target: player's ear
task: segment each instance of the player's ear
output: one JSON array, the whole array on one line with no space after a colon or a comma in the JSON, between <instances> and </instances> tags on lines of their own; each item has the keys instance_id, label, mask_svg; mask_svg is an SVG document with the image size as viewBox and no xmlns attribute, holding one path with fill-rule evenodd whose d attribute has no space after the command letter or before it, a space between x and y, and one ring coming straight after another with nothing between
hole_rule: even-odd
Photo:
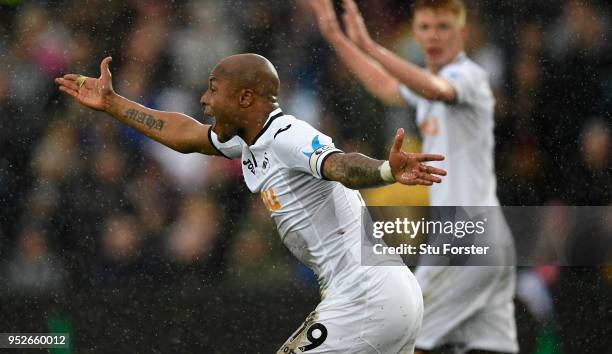
<instances>
[{"instance_id":1,"label":"player's ear","mask_svg":"<svg viewBox=\"0 0 612 354\"><path fill-rule=\"evenodd\" d=\"M254 98L254 92L250 89L242 89L239 96L239 104L242 108L246 108L250 106L253 102Z\"/></svg>"}]
</instances>

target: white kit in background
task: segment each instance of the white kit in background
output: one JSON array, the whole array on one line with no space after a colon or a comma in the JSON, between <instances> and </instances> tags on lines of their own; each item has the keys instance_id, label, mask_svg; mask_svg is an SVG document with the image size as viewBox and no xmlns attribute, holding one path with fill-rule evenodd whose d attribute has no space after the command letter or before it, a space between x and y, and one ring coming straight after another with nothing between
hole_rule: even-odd
<instances>
[{"instance_id":1,"label":"white kit in background","mask_svg":"<svg viewBox=\"0 0 612 354\"><path fill-rule=\"evenodd\" d=\"M411 105L416 107L417 121L423 140L423 153L438 153L446 156L445 161L431 162L432 166L445 169L448 173L444 182L430 187L430 206L500 206L496 194L496 181L494 167L494 107L495 103L486 72L462 53L455 60L442 68L438 75L450 83L456 94L456 103L452 104L424 99L405 86L400 86L400 94ZM511 267L465 267L423 266L417 268L416 275L423 292L425 308L422 328L415 347L429 351L444 344L459 344L467 351L474 349L516 353L518 349L513 301L516 280L515 269ZM511 264L514 257L513 241L503 216L496 218L502 221L496 233L493 246L498 251L503 250L508 261L500 263Z\"/></svg>"}]
</instances>

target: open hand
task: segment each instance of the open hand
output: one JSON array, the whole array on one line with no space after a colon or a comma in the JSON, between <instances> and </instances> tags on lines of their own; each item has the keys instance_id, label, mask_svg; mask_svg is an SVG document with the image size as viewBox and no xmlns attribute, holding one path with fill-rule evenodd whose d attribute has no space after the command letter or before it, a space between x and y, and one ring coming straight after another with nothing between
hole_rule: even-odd
<instances>
[{"instance_id":1,"label":"open hand","mask_svg":"<svg viewBox=\"0 0 612 354\"><path fill-rule=\"evenodd\" d=\"M343 34L336 16L336 14L331 0L310 0L309 3L317 19L319 28L322 35L328 42L333 42L337 36L342 36Z\"/></svg>"},{"instance_id":2,"label":"open hand","mask_svg":"<svg viewBox=\"0 0 612 354\"><path fill-rule=\"evenodd\" d=\"M435 154L408 153L401 150L405 134L403 128L397 130L394 142L389 155L389 162L393 176L397 182L407 185L431 185L442 181L439 176L444 176L447 174L445 170L423 164L423 162L432 161L440 161L444 160L444 156Z\"/></svg>"},{"instance_id":3,"label":"open hand","mask_svg":"<svg viewBox=\"0 0 612 354\"><path fill-rule=\"evenodd\" d=\"M363 49L365 49L374 43L365 25L363 17L354 1L355 0L343 0L344 13L342 14L342 18L348 37L358 46Z\"/></svg>"},{"instance_id":4,"label":"open hand","mask_svg":"<svg viewBox=\"0 0 612 354\"><path fill-rule=\"evenodd\" d=\"M67 74L60 78L56 78L55 82L59 87L59 89L73 97L80 103L90 108L102 111L106 109L106 103L108 98L114 94L109 66L112 59L111 57L105 57L100 64L100 78L95 78L87 77L76 74Z\"/></svg>"}]
</instances>

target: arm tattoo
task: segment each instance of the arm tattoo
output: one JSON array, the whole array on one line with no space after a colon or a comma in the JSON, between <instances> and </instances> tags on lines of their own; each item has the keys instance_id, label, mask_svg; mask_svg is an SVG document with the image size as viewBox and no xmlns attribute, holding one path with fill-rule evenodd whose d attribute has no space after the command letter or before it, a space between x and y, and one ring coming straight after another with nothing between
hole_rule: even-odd
<instances>
[{"instance_id":1,"label":"arm tattoo","mask_svg":"<svg viewBox=\"0 0 612 354\"><path fill-rule=\"evenodd\" d=\"M383 161L370 158L362 154L356 153L347 153L345 154L333 154L326 160L323 169L324 175L327 179L337 181L349 188L354 189L369 188L387 184L382 179L380 174L379 167Z\"/></svg>"},{"instance_id":2,"label":"arm tattoo","mask_svg":"<svg viewBox=\"0 0 612 354\"><path fill-rule=\"evenodd\" d=\"M150 129L154 129L162 131L164 127L165 121L161 119L157 119L153 116L137 110L132 108L126 110L125 115L128 119L134 121L138 123L146 126Z\"/></svg>"}]
</instances>

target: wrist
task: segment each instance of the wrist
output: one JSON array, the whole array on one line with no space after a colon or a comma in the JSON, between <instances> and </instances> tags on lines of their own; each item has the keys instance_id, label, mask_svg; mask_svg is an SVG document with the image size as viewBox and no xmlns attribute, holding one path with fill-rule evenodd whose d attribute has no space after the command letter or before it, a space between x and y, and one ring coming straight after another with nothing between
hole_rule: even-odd
<instances>
[{"instance_id":1,"label":"wrist","mask_svg":"<svg viewBox=\"0 0 612 354\"><path fill-rule=\"evenodd\" d=\"M110 94L109 94L104 97L104 105L103 110L107 113L112 114L115 110L115 109L118 105L118 101L120 96L114 92Z\"/></svg>"},{"instance_id":2,"label":"wrist","mask_svg":"<svg viewBox=\"0 0 612 354\"><path fill-rule=\"evenodd\" d=\"M385 182L389 184L393 183L396 181L394 177L388 160L386 160L379 166L378 171L379 169L381 179Z\"/></svg>"}]
</instances>

